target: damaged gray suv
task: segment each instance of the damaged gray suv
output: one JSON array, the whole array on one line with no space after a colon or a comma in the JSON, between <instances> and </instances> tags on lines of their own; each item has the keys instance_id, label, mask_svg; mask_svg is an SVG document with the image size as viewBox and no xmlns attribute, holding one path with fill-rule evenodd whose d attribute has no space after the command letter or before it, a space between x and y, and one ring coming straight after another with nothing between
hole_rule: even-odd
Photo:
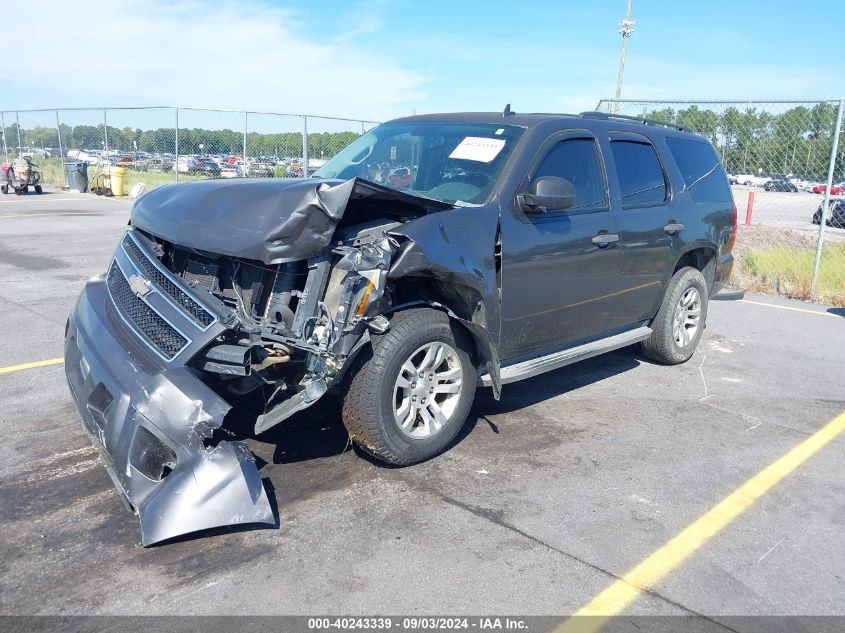
<instances>
[{"instance_id":1,"label":"damaged gray suv","mask_svg":"<svg viewBox=\"0 0 845 633\"><path fill-rule=\"evenodd\" d=\"M416 116L377 126L334 157L310 178L189 182L162 187L141 196L106 273L89 280L67 323L65 349L66 377L82 417L127 508L140 517L144 545L208 527L275 520L254 459L245 444L224 438L230 410L246 401L260 404L253 432L259 434L313 405L332 389L342 396L342 419L353 442L384 463L406 466L435 456L454 441L469 412L477 386L490 387L498 399L502 385L636 342L659 363L682 363L691 357L705 327L708 300L730 276L737 218L726 176L709 141L680 128L596 113L577 115L517 114L506 112Z\"/></svg>"}]
</instances>

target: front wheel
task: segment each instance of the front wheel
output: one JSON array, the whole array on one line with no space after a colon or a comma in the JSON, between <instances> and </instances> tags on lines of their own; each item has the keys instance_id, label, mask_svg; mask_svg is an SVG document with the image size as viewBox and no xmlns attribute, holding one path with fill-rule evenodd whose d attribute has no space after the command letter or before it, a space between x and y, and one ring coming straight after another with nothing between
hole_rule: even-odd
<instances>
[{"instance_id":1,"label":"front wheel","mask_svg":"<svg viewBox=\"0 0 845 633\"><path fill-rule=\"evenodd\" d=\"M685 267L675 273L669 283L659 310L651 325L652 333L641 345L645 355L653 360L667 364L679 364L687 361L693 355L704 331L708 305L708 292L706 280L698 269Z\"/></svg>"},{"instance_id":2,"label":"front wheel","mask_svg":"<svg viewBox=\"0 0 845 633\"><path fill-rule=\"evenodd\" d=\"M435 309L423 308L401 312L392 317L390 329L383 335L373 337L371 348L363 349L344 384L343 420L351 439L361 448L381 461L394 465L409 465L429 459L440 453L450 445L464 424L474 397L477 375L472 355L473 346L469 336L463 330L453 327L447 315Z\"/></svg>"}]
</instances>

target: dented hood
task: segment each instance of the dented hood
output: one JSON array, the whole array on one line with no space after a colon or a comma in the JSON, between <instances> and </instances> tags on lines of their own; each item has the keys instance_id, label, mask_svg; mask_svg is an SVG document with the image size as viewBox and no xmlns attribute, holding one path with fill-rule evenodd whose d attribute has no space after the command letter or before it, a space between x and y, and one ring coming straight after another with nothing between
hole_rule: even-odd
<instances>
[{"instance_id":1,"label":"dented hood","mask_svg":"<svg viewBox=\"0 0 845 633\"><path fill-rule=\"evenodd\" d=\"M314 257L331 243L334 232L347 209L354 206L365 212L372 205L388 207L399 217L418 217L433 211L452 208L451 204L415 195L408 194L364 180L355 178L347 181L308 179L209 180L175 184L157 188L139 198L132 209L131 222L133 226L163 239L186 247L274 264ZM373 210L372 218L384 217L384 213Z\"/></svg>"}]
</instances>

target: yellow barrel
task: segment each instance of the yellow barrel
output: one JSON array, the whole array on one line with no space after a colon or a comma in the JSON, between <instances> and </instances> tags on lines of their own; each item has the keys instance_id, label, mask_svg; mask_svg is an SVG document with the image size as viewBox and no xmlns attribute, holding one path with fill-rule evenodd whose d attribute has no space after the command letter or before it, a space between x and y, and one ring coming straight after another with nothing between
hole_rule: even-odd
<instances>
[{"instance_id":1,"label":"yellow barrel","mask_svg":"<svg viewBox=\"0 0 845 633\"><path fill-rule=\"evenodd\" d=\"M109 174L112 194L115 196L124 196L124 185L127 169L122 167L113 166L109 168Z\"/></svg>"}]
</instances>

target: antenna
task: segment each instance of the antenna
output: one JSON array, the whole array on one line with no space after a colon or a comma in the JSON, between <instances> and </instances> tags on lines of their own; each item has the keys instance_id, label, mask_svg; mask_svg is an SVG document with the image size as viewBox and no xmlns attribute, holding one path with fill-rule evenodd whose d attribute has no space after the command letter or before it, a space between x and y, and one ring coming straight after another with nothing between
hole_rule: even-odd
<instances>
[{"instance_id":1,"label":"antenna","mask_svg":"<svg viewBox=\"0 0 845 633\"><path fill-rule=\"evenodd\" d=\"M508 116L514 114L511 110L511 105L509 102L505 107L503 112L502 115L503 117Z\"/></svg>"},{"instance_id":2,"label":"antenna","mask_svg":"<svg viewBox=\"0 0 845 633\"><path fill-rule=\"evenodd\" d=\"M631 35L634 31L633 26L637 21L631 19L633 0L627 0L627 6L626 17L619 22L620 29L619 32L622 36L622 45L617 78L614 106L614 113L618 113L619 109L619 101L621 97L621 93L628 41Z\"/></svg>"}]
</instances>

